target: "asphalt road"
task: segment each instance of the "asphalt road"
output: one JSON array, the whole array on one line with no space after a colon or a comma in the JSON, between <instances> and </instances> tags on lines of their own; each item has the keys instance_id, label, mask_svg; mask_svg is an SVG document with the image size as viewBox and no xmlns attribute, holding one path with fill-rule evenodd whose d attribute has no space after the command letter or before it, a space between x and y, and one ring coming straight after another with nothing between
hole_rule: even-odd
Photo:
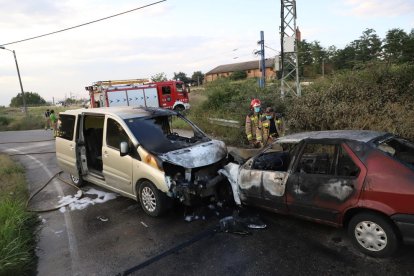
<instances>
[{"instance_id":1,"label":"asphalt road","mask_svg":"<svg viewBox=\"0 0 414 276\"><path fill-rule=\"evenodd\" d=\"M121 197L103 203L92 205L82 210L67 211L63 213L59 211L39 213L42 222L40 230L37 253L38 257L38 275L116 275L127 271L132 275L315 275L346 275L350 274L414 275L414 246L404 246L396 257L385 259L376 259L365 256L354 249L347 237L345 231L289 217L251 209L252 213L259 214L269 227L265 229L250 230L250 235L242 235L211 231L218 225L219 219L213 210L196 210L197 214L207 218L188 222L184 220L185 215L192 212L181 206L177 206L162 218L152 218L146 215L135 201ZM54 153L54 144L51 131L36 130L34 131L0 132L0 151L11 155L26 168L26 176L32 193L59 171ZM56 206L60 196L75 194L76 190L56 179L51 182L32 202L31 207L42 209Z\"/></svg>"}]
</instances>

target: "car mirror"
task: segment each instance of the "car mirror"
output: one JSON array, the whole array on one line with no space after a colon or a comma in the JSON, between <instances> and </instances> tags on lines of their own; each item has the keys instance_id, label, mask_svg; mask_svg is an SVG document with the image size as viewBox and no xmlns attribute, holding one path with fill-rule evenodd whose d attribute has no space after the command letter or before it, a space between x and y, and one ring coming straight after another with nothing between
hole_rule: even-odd
<instances>
[{"instance_id":1,"label":"car mirror","mask_svg":"<svg viewBox=\"0 0 414 276\"><path fill-rule=\"evenodd\" d=\"M124 156L128 154L129 152L129 146L127 142L121 142L120 145L120 156Z\"/></svg>"}]
</instances>

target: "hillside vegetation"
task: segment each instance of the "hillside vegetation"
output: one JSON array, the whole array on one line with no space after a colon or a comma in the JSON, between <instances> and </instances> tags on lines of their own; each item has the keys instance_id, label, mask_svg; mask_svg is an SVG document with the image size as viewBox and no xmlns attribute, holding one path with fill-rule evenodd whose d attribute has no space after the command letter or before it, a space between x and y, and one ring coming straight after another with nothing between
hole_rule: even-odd
<instances>
[{"instance_id":1,"label":"hillside vegetation","mask_svg":"<svg viewBox=\"0 0 414 276\"><path fill-rule=\"evenodd\" d=\"M347 71L335 74L328 78L317 81L304 89L302 97L293 100L288 108L287 116L291 130L295 131L306 130L360 129L368 129L393 132L414 141L414 65L392 65L373 63L365 69L358 71Z\"/></svg>"},{"instance_id":2,"label":"hillside vegetation","mask_svg":"<svg viewBox=\"0 0 414 276\"><path fill-rule=\"evenodd\" d=\"M295 97L280 99L280 86L276 83L271 83L264 89L259 89L256 80L239 81L235 82L228 79L220 79L207 85L204 92L207 99L193 108L189 116L207 132L233 145L245 145L244 124L245 117L249 110L249 103L252 98L258 98L262 100L263 107L272 106L279 112L283 113L288 123L289 132L343 129L368 129L393 132L414 141L414 64L391 65L378 62L366 65L364 69L342 71L315 81L310 85L302 88L302 97ZM239 128L220 126L211 123L207 118L220 118L239 121L241 124Z\"/></svg>"}]
</instances>

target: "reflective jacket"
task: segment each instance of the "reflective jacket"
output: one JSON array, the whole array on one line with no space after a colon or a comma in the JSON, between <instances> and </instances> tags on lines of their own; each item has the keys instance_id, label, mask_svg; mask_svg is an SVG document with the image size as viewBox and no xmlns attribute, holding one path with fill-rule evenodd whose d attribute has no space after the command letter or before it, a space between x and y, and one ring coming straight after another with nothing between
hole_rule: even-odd
<instances>
[{"instance_id":1,"label":"reflective jacket","mask_svg":"<svg viewBox=\"0 0 414 276\"><path fill-rule=\"evenodd\" d=\"M262 120L263 116L262 113L253 113L253 112L246 116L245 129L246 134L248 141L254 141L261 142L263 141L262 132L261 127L262 129Z\"/></svg>"},{"instance_id":2,"label":"reflective jacket","mask_svg":"<svg viewBox=\"0 0 414 276\"><path fill-rule=\"evenodd\" d=\"M263 146L264 144L264 146L272 142L273 139L282 136L284 136L285 132L285 124L283 118L279 118L277 119L273 118L269 120L265 116L262 120ZM272 128L272 124L274 124L273 126Z\"/></svg>"}]
</instances>

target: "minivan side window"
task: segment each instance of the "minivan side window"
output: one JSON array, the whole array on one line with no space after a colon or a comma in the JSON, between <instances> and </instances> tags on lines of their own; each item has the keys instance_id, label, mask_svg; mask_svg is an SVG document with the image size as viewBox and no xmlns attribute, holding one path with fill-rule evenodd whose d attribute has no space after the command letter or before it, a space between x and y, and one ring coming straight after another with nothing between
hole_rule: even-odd
<instances>
[{"instance_id":1,"label":"minivan side window","mask_svg":"<svg viewBox=\"0 0 414 276\"><path fill-rule=\"evenodd\" d=\"M121 142L128 142L130 145L130 141L128 136L125 131L119 123L114 120L110 118L109 117L107 121L107 125L106 140L107 146L112 147L119 150L119 146Z\"/></svg>"},{"instance_id":2,"label":"minivan side window","mask_svg":"<svg viewBox=\"0 0 414 276\"><path fill-rule=\"evenodd\" d=\"M73 140L75 121L76 117L73 115L66 115L60 114L59 120L60 122L58 129L57 136L64 139L72 141Z\"/></svg>"}]
</instances>

